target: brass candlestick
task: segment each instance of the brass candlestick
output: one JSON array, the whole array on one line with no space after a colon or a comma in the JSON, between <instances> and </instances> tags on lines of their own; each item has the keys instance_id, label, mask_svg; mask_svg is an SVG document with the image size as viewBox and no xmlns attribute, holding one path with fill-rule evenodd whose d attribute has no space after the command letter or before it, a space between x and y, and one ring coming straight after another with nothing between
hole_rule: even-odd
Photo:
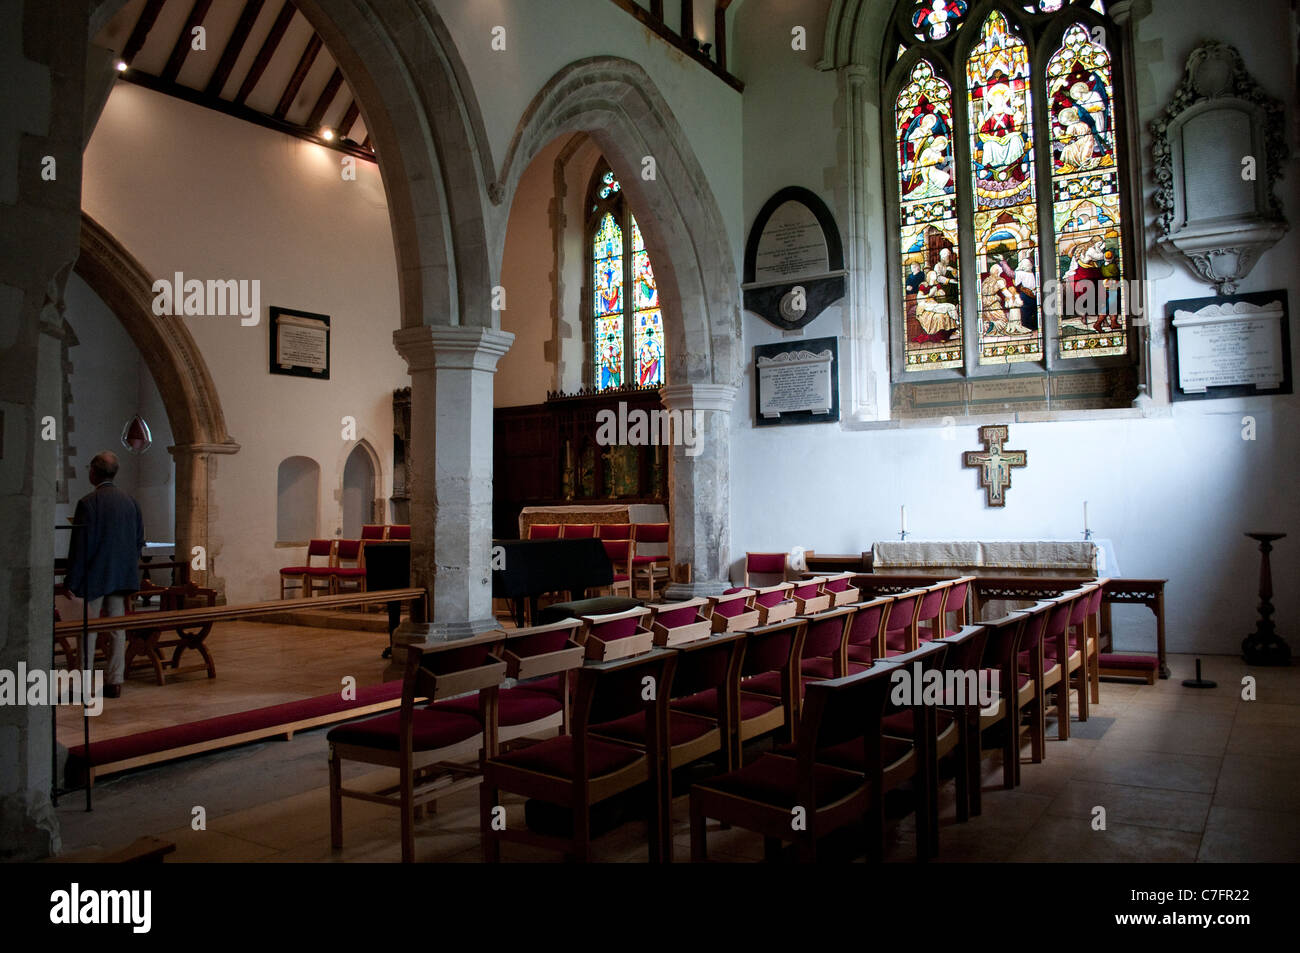
<instances>
[{"instance_id":1,"label":"brass candlestick","mask_svg":"<svg viewBox=\"0 0 1300 953\"><path fill-rule=\"evenodd\" d=\"M1269 553L1272 549L1272 542L1285 537L1286 533L1248 532L1244 535L1258 541L1261 554L1261 561L1259 591L1260 601L1258 609L1260 617L1255 632L1247 636L1242 642L1242 656L1248 663L1262 665L1285 665L1290 663L1290 649L1286 642L1276 634L1275 624L1271 618L1274 610L1271 600L1273 593Z\"/></svg>"}]
</instances>

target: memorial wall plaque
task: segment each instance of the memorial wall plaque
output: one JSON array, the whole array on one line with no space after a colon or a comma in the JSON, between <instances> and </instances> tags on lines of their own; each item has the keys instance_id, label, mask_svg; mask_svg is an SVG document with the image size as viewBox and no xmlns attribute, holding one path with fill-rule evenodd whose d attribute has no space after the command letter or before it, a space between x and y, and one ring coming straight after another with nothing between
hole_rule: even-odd
<instances>
[{"instance_id":1,"label":"memorial wall plaque","mask_svg":"<svg viewBox=\"0 0 1300 953\"><path fill-rule=\"evenodd\" d=\"M786 187L771 197L756 217L746 245L743 286L744 306L784 330L798 329L809 323L827 307L844 297L846 285L842 246L838 230L829 210L815 193L799 187Z\"/></svg>"},{"instance_id":2,"label":"memorial wall plaque","mask_svg":"<svg viewBox=\"0 0 1300 953\"><path fill-rule=\"evenodd\" d=\"M809 423L832 422L839 420L838 373L838 339L829 337L782 344L759 345L754 348L756 409L756 426Z\"/></svg>"},{"instance_id":3,"label":"memorial wall plaque","mask_svg":"<svg viewBox=\"0 0 1300 953\"><path fill-rule=\"evenodd\" d=\"M330 317L325 315L271 306L270 311L270 373L329 380L330 364Z\"/></svg>"},{"instance_id":4,"label":"memorial wall plaque","mask_svg":"<svg viewBox=\"0 0 1300 953\"><path fill-rule=\"evenodd\" d=\"M1170 322L1169 348L1174 400L1203 399L1292 393L1290 350L1286 293L1278 292L1168 302L1167 309Z\"/></svg>"}]
</instances>

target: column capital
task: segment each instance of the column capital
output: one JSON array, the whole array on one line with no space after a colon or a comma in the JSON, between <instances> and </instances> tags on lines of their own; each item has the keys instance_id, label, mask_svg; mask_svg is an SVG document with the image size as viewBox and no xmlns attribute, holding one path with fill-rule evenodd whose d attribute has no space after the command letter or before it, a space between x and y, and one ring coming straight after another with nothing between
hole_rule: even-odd
<instances>
[{"instance_id":1,"label":"column capital","mask_svg":"<svg viewBox=\"0 0 1300 953\"><path fill-rule=\"evenodd\" d=\"M167 452L174 457L186 455L213 454L235 454L241 449L241 445L232 441L221 443L199 443L184 445L176 445L167 447Z\"/></svg>"},{"instance_id":2,"label":"column capital","mask_svg":"<svg viewBox=\"0 0 1300 953\"><path fill-rule=\"evenodd\" d=\"M425 326L397 330L393 336L395 348L406 361L411 372L443 368L454 368L495 372L499 358L506 353L514 339L513 333L491 328L459 326Z\"/></svg>"},{"instance_id":3,"label":"column capital","mask_svg":"<svg viewBox=\"0 0 1300 953\"><path fill-rule=\"evenodd\" d=\"M666 385L660 388L661 399L668 409L731 412L738 389L731 385L707 383L692 384L680 384Z\"/></svg>"}]
</instances>

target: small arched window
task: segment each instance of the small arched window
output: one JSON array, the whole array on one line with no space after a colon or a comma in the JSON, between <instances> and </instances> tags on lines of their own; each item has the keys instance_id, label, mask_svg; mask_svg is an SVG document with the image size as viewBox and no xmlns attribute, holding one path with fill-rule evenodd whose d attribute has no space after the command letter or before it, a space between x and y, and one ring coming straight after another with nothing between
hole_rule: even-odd
<instances>
[{"instance_id":1,"label":"small arched window","mask_svg":"<svg viewBox=\"0 0 1300 953\"><path fill-rule=\"evenodd\" d=\"M664 332L655 278L643 237L618 181L603 159L597 166L588 190L587 236L590 253L589 286L591 293L589 385L600 391L625 386L658 386L664 382Z\"/></svg>"},{"instance_id":2,"label":"small arched window","mask_svg":"<svg viewBox=\"0 0 1300 953\"><path fill-rule=\"evenodd\" d=\"M1017 3L953 0L904 0L897 6L886 48L893 65L886 74L884 120L888 159L895 380L1019 371L1082 369L1096 359L1127 362L1133 287L1129 280L1124 145L1116 53L1120 37L1101 0L1041 0Z\"/></svg>"}]
</instances>

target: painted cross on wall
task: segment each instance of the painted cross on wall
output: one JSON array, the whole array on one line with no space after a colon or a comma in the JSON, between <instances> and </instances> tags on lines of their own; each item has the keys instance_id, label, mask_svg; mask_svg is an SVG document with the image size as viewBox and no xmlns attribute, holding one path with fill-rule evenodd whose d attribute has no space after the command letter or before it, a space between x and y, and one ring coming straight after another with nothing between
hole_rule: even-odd
<instances>
[{"instance_id":1,"label":"painted cross on wall","mask_svg":"<svg viewBox=\"0 0 1300 953\"><path fill-rule=\"evenodd\" d=\"M963 456L963 467L980 467L979 482L986 492L986 504L991 507L1005 507L1005 491L1012 485L1012 468L1021 468L1027 466L1027 452L1023 450L1005 450L1004 446L1009 437L1009 427L1005 425L982 426L979 430L980 440L985 446L984 451L964 451Z\"/></svg>"}]
</instances>

